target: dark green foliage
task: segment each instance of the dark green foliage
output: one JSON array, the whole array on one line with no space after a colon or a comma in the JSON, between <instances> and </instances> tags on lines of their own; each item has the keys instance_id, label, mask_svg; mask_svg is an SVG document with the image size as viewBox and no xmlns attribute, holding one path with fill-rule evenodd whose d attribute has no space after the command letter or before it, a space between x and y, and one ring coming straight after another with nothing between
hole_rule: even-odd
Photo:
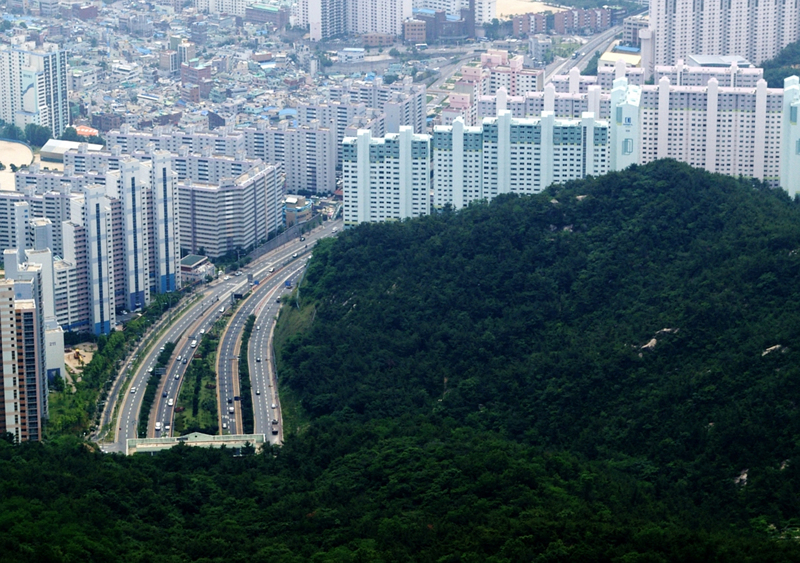
<instances>
[{"instance_id":1,"label":"dark green foliage","mask_svg":"<svg viewBox=\"0 0 800 563\"><path fill-rule=\"evenodd\" d=\"M131 347L135 345L147 330L166 310L177 302L177 296L173 294L156 295L140 317L129 322L123 331L114 331L108 336L91 336L90 340L97 340L98 350L81 374L81 380L75 384L75 393L66 388L63 392L51 395L50 402L50 419L45 429L50 437L65 434L81 434L88 431L99 415L98 401L105 401L112 382L117 370Z\"/></svg>"},{"instance_id":2,"label":"dark green foliage","mask_svg":"<svg viewBox=\"0 0 800 563\"><path fill-rule=\"evenodd\" d=\"M588 62L586 67L581 74L585 75L596 76L598 71L598 65L600 57L602 53L600 51L596 51L592 58Z\"/></svg>"},{"instance_id":3,"label":"dark green foliage","mask_svg":"<svg viewBox=\"0 0 800 563\"><path fill-rule=\"evenodd\" d=\"M78 441L0 447L0 561L343 561L500 562L549 561L657 562L800 561L800 547L794 539L800 515L799 360L794 338L800 328L800 209L786 195L757 183L712 175L669 160L571 184L531 197L502 196L493 202L403 223L364 225L317 245L300 292L300 304L310 321L279 350L280 385L303 404L311 420L302 433L260 456L233 457L229 450L176 448L156 457L103 456Z\"/></svg>"},{"instance_id":4,"label":"dark green foliage","mask_svg":"<svg viewBox=\"0 0 800 563\"><path fill-rule=\"evenodd\" d=\"M256 319L256 315L249 315L245 323L243 331L239 355L239 364L238 369L240 384L240 404L242 415L243 434L250 434L253 432L254 424L254 417L252 395L252 389L249 369L248 354L249 342Z\"/></svg>"},{"instance_id":5,"label":"dark green foliage","mask_svg":"<svg viewBox=\"0 0 800 563\"><path fill-rule=\"evenodd\" d=\"M158 391L158 387L161 381L163 373L168 365L176 346L175 342L167 342L159 354L153 371L148 378L140 410L138 420L137 432L140 438L147 438L147 430L149 423L152 405Z\"/></svg>"},{"instance_id":6,"label":"dark green foliage","mask_svg":"<svg viewBox=\"0 0 800 563\"><path fill-rule=\"evenodd\" d=\"M23 130L17 126L12 124L4 124L0 130L0 138L5 139L25 141L25 134Z\"/></svg>"},{"instance_id":7,"label":"dark green foliage","mask_svg":"<svg viewBox=\"0 0 800 563\"><path fill-rule=\"evenodd\" d=\"M784 88L784 79L791 76L796 76L800 75L800 40L786 46L775 58L768 61L764 61L761 66L764 68L764 77L767 81L770 88Z\"/></svg>"},{"instance_id":8,"label":"dark green foliage","mask_svg":"<svg viewBox=\"0 0 800 563\"><path fill-rule=\"evenodd\" d=\"M41 126L34 124L27 124L24 130L24 137L31 146L42 147L48 140L52 138L52 132L50 128Z\"/></svg>"}]
</instances>

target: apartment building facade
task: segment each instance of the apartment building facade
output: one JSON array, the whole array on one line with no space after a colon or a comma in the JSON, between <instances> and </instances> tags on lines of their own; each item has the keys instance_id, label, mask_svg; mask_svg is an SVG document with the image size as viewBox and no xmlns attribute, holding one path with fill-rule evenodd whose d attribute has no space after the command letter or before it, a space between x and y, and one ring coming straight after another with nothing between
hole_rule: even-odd
<instances>
[{"instance_id":1,"label":"apartment building facade","mask_svg":"<svg viewBox=\"0 0 800 563\"><path fill-rule=\"evenodd\" d=\"M692 0L650 0L650 23L654 38L654 64L671 65L693 54L706 55L739 55L757 64L775 57L782 48L800 38L800 0L787 0L779 2L749 2L745 0L696 2Z\"/></svg>"},{"instance_id":2,"label":"apartment building facade","mask_svg":"<svg viewBox=\"0 0 800 563\"><path fill-rule=\"evenodd\" d=\"M24 42L18 37L14 37L11 44L0 45L0 119L24 129L29 123L50 128L54 137L59 137L70 124L69 111L67 67L67 52L54 44L45 43L39 48L32 42Z\"/></svg>"},{"instance_id":3,"label":"apartment building facade","mask_svg":"<svg viewBox=\"0 0 800 563\"><path fill-rule=\"evenodd\" d=\"M370 130L360 130L357 137L346 137L343 142L343 210L345 227L364 222L377 222L417 217L430 214L430 135L416 135L411 127L402 126L399 133L388 133L384 138L372 138Z\"/></svg>"},{"instance_id":4,"label":"apartment building facade","mask_svg":"<svg viewBox=\"0 0 800 563\"><path fill-rule=\"evenodd\" d=\"M441 208L449 204L459 210L475 200L490 200L503 193L533 194L542 191L551 184L606 173L610 168L609 141L609 125L586 112L581 119L558 119L550 112L546 112L538 119L515 119L509 110L501 110L497 117L484 119L481 127L466 127L462 119L457 119L452 126L436 126L433 135L433 208Z\"/></svg>"},{"instance_id":5,"label":"apartment building facade","mask_svg":"<svg viewBox=\"0 0 800 563\"><path fill-rule=\"evenodd\" d=\"M226 179L217 184L186 181L177 183L179 207L181 248L194 254L204 254L214 259L239 250L243 253L276 232L282 225L283 172L280 164L261 164L235 179Z\"/></svg>"}]
</instances>

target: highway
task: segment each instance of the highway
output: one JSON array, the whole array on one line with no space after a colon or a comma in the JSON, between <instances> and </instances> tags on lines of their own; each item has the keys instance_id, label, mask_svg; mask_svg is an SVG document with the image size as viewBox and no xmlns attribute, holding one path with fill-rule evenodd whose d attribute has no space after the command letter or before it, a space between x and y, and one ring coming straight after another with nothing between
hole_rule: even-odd
<instances>
[{"instance_id":1,"label":"highway","mask_svg":"<svg viewBox=\"0 0 800 563\"><path fill-rule=\"evenodd\" d=\"M248 358L253 396L254 424L254 433L264 433L271 444L281 443L283 439L283 423L277 386L277 379L273 368L274 364L272 340L278 313L280 309L279 292L272 292L260 303L256 313L256 327L251 337L251 343L248 350ZM298 273L290 279L293 286L297 284ZM274 426L277 433L273 435L273 420L278 422Z\"/></svg>"},{"instance_id":2,"label":"highway","mask_svg":"<svg viewBox=\"0 0 800 563\"><path fill-rule=\"evenodd\" d=\"M546 84L552 80L555 75L567 74L572 68L577 66L579 70L583 70L594 55L597 50L604 51L617 34L622 32L622 26L615 26L593 37L584 45L580 46L580 51L584 55L575 59L570 58L560 61L551 64L546 71L544 82Z\"/></svg>"},{"instance_id":3,"label":"highway","mask_svg":"<svg viewBox=\"0 0 800 563\"><path fill-rule=\"evenodd\" d=\"M182 378L188 364L177 363L176 356L185 357L189 352L190 336L198 336L199 330L209 328L219 315L219 307L224 305L228 307L233 293L244 293L249 285L248 277L243 275L215 281L202 291L202 298L192 303L189 309L154 342L147 353L142 357L137 370L126 385L116 423L113 442L102 444L103 452L124 452L127 439L136 438L139 413L150 368L155 366L161 346L170 341L176 343L176 348L154 402L154 412L161 416L151 416L148 436L163 435L154 431L155 422L172 425L173 408L178 395ZM256 279L266 273L273 264L278 264L303 248L306 243L296 240L254 261L244 271L253 274ZM341 221L323 223L323 227L317 229L315 238L329 234L334 227L341 229ZM110 401L118 401L117 393L108 396ZM171 428L162 434L169 435ZM168 405L171 398L173 405Z\"/></svg>"},{"instance_id":4,"label":"highway","mask_svg":"<svg viewBox=\"0 0 800 563\"><path fill-rule=\"evenodd\" d=\"M276 297L283 293L285 280L296 278L306 264L306 259L301 251L310 250L311 246L305 247L318 239L320 235L327 234L323 231L309 234L299 250L295 248L290 255L288 251L277 263L287 265L280 269L275 265L275 272L270 273L267 269L260 278L254 277L260 282L253 287L252 293L237 309L223 334L219 345L217 357L217 368L219 420L222 433L243 433L238 367L242 334L248 317L260 310L273 311L273 315L277 313ZM252 345L248 347L252 360L247 360L252 373L259 362L261 351ZM251 377L254 411L257 403L261 400L260 388ZM255 326L251 338L252 343L258 329Z\"/></svg>"}]
</instances>

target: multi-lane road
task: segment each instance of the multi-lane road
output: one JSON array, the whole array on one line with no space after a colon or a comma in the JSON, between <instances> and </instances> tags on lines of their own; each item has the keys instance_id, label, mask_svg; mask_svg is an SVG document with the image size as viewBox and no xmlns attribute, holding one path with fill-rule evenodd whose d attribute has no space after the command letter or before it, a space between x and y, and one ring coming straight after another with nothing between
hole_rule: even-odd
<instances>
[{"instance_id":1,"label":"multi-lane road","mask_svg":"<svg viewBox=\"0 0 800 563\"><path fill-rule=\"evenodd\" d=\"M191 303L186 311L157 338L138 364L138 368L126 385L114 429L114 442L102 444L103 451L114 452L125 451L126 440L137 437L138 419L146 384L161 348L168 342L176 342L176 348L164 375L155 400L148 430L148 436L165 436L171 433L174 407L189 360L185 364L183 359L192 354L191 341L200 337L200 331L208 330L220 314L220 307L230 308L231 296L235 293L246 293L250 286L248 275L232 276L215 281L206 288L200 299ZM341 230L341 221L331 221L309 234L306 241L294 240L254 261L243 271L259 280L266 279L270 269L274 269L274 282L256 286L259 294L271 287L277 287L278 281L282 284L286 277L281 278L279 273L286 264L297 263L292 254L301 254L312 247L310 243L321 237L330 236L334 229ZM232 381L223 377L221 381L232 393L234 388ZM227 395L220 398L227 410ZM228 333L241 335L241 330L229 330ZM161 431L155 431L156 421L161 423ZM118 397L116 393L108 399L117 401Z\"/></svg>"},{"instance_id":2,"label":"multi-lane road","mask_svg":"<svg viewBox=\"0 0 800 563\"><path fill-rule=\"evenodd\" d=\"M275 295L280 295L284 290L285 281L294 279L305 266L306 260L303 252L310 249L309 244L319 238L322 233L309 234L302 248L282 257L279 263L287 265L280 267L276 265L272 266L260 277L253 277L259 283L252 287L252 294L237 309L222 336L218 350L217 366L219 416L220 427L224 433L243 433L242 428L241 394L239 382L238 368L243 331L248 317L265 308L277 312ZM248 359L251 374L260 362L263 353L258 344L258 340L253 338L260 329L260 325L255 324L251 337L251 343L248 347L249 355L253 360ZM251 379L252 401L255 411L262 402L268 400L266 395L262 395L259 383ZM274 272L267 271L274 268Z\"/></svg>"}]
</instances>

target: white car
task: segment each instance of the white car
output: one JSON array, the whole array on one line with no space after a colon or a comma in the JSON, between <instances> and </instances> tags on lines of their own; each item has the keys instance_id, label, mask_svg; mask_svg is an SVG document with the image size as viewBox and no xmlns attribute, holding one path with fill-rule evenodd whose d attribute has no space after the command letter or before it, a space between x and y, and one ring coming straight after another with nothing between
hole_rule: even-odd
<instances>
[{"instance_id":1,"label":"white car","mask_svg":"<svg viewBox=\"0 0 800 563\"><path fill-rule=\"evenodd\" d=\"M155 425L155 431L160 431L162 426L162 423L160 422L156 422Z\"/></svg>"},{"instance_id":2,"label":"white car","mask_svg":"<svg viewBox=\"0 0 800 563\"><path fill-rule=\"evenodd\" d=\"M178 355L177 358L177 360L175 361L180 362L182 360L182 356L180 355Z\"/></svg>"},{"instance_id":3,"label":"white car","mask_svg":"<svg viewBox=\"0 0 800 563\"><path fill-rule=\"evenodd\" d=\"M136 390L136 387L132 387L130 392L131 394L135 394Z\"/></svg>"},{"instance_id":4,"label":"white car","mask_svg":"<svg viewBox=\"0 0 800 563\"><path fill-rule=\"evenodd\" d=\"M171 407L174 405L174 400L175 399L171 398L169 399L168 400L168 406Z\"/></svg>"}]
</instances>

